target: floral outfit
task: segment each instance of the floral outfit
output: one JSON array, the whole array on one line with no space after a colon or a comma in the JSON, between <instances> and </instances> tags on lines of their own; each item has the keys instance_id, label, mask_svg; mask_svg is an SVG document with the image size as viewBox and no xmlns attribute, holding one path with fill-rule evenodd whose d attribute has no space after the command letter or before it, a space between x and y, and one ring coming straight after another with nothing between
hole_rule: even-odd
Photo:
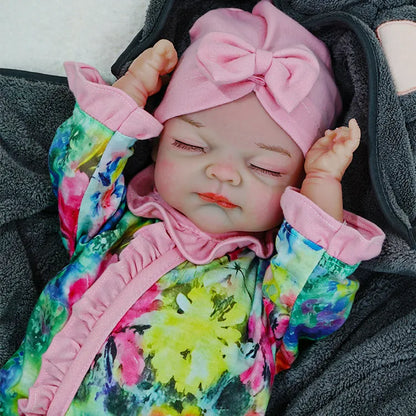
<instances>
[{"instance_id":1,"label":"floral outfit","mask_svg":"<svg viewBox=\"0 0 416 416\"><path fill-rule=\"evenodd\" d=\"M30 319L25 339L19 349L0 372L0 414L50 414L85 415L100 414L157 416L168 415L261 415L265 413L275 373L290 367L298 353L299 338L320 339L342 326L348 315L359 284L351 276L360 261L378 254L383 238L382 232L374 225L347 212L344 224L337 223L295 190L289 188L281 199L285 218L276 237L273 232L251 235L232 233L212 236L199 230L186 218L165 203L153 187L151 166L136 176L126 188L122 172L135 140L158 136L162 126L123 93L105 85L97 73L88 66L71 64L67 68L71 88L78 99L73 115L58 130L50 151L50 167L53 186L58 198L63 239L71 257L70 262L44 289ZM137 296L140 286L145 287L143 295Z\"/></svg>"}]
</instances>

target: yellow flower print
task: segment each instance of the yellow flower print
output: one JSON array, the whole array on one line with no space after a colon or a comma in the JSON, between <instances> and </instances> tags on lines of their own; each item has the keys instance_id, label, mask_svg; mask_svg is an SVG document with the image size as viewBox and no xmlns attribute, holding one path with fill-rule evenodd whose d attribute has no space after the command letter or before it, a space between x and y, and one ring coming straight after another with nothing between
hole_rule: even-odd
<instances>
[{"instance_id":1,"label":"yellow flower print","mask_svg":"<svg viewBox=\"0 0 416 416\"><path fill-rule=\"evenodd\" d=\"M232 358L226 356L235 350L235 343L240 342L241 334L237 327L246 320L246 311L231 297L225 297L204 287L195 287L188 293L187 297L181 293L177 296L171 307L159 311L152 326L143 335L143 349L151 355L151 362L156 372L156 380L164 384L168 384L173 377L176 390L185 394L190 393L196 395L201 388L205 390L218 381L221 375L228 367L227 363Z\"/></svg>"},{"instance_id":2,"label":"yellow flower print","mask_svg":"<svg viewBox=\"0 0 416 416\"><path fill-rule=\"evenodd\" d=\"M194 406L185 406L181 413L180 413L171 407L166 405L162 405L152 409L149 415L150 416L201 416L201 410Z\"/></svg>"}]
</instances>

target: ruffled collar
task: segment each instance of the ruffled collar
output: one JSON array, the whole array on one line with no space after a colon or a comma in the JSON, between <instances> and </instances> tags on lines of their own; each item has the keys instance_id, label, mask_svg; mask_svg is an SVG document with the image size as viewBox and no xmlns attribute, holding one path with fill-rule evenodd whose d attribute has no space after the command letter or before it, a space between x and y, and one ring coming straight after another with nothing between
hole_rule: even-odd
<instances>
[{"instance_id":1,"label":"ruffled collar","mask_svg":"<svg viewBox=\"0 0 416 416\"><path fill-rule=\"evenodd\" d=\"M267 258L272 255L274 248L274 231L269 231L262 233L250 233L232 232L221 234L212 234L204 232L198 228L186 217L163 200L155 188L154 183L154 165L151 165L135 176L129 184L127 192L127 201L130 211L139 217L159 219L163 221L167 232L183 256L189 261L195 264L206 264L215 259L240 248L249 247L259 258Z\"/></svg>"}]
</instances>

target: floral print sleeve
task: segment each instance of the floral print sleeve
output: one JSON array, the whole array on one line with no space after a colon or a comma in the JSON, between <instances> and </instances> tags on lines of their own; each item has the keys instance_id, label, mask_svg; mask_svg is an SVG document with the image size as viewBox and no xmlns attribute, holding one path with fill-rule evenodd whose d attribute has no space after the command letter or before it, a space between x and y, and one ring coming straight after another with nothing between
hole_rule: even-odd
<instances>
[{"instance_id":1,"label":"floral print sleeve","mask_svg":"<svg viewBox=\"0 0 416 416\"><path fill-rule=\"evenodd\" d=\"M69 85L77 101L73 114L58 130L51 147L49 164L54 192L57 194L63 240L71 256L77 251L81 251L87 242L97 234L107 229L111 229L118 220L125 209L125 199L126 191L123 174L123 170L128 159L132 154L132 148L136 140L143 140L158 136L162 128L161 124L147 112L139 107L129 96L119 89L106 85L96 70L88 65L73 63L66 63L65 68L67 72Z\"/></svg>"},{"instance_id":2,"label":"floral print sleeve","mask_svg":"<svg viewBox=\"0 0 416 416\"><path fill-rule=\"evenodd\" d=\"M287 369L292 365L298 353L299 340L305 338L314 340L322 338L334 332L341 327L348 317L354 298L359 286L357 281L348 277L354 272L358 265L349 265L331 256L320 246L305 238L285 221L279 232L277 240L277 254L273 257L263 285L263 292L265 296L265 303L272 331L277 340L276 347L276 372Z\"/></svg>"},{"instance_id":3,"label":"floral print sleeve","mask_svg":"<svg viewBox=\"0 0 416 416\"><path fill-rule=\"evenodd\" d=\"M60 215L61 227L64 242L71 256L75 252L78 242L85 244L104 227L104 223L108 229L118 219L125 203L125 186L122 172L128 158L132 153L131 149L134 143L134 139L112 131L104 125L90 117L76 105L72 117L63 124L58 130L50 150L50 168L53 188L58 198L58 206Z\"/></svg>"}]
</instances>

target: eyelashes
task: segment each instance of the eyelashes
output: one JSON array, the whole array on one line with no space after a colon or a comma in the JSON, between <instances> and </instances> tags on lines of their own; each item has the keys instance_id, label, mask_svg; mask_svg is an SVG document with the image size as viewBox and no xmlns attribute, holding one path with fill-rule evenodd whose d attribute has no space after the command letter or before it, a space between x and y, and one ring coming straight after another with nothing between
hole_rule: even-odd
<instances>
[{"instance_id":1,"label":"eyelashes","mask_svg":"<svg viewBox=\"0 0 416 416\"><path fill-rule=\"evenodd\" d=\"M283 175L279 172L266 169L260 167L252 164L250 164L250 168L255 171L262 174L274 177L280 177Z\"/></svg>"},{"instance_id":2,"label":"eyelashes","mask_svg":"<svg viewBox=\"0 0 416 416\"><path fill-rule=\"evenodd\" d=\"M172 143L173 146L180 149L195 152L200 152L205 153L205 148L203 147L189 144L176 139L174 139L174 140Z\"/></svg>"},{"instance_id":3,"label":"eyelashes","mask_svg":"<svg viewBox=\"0 0 416 416\"><path fill-rule=\"evenodd\" d=\"M182 150L198 153L206 153L206 149L204 147L191 144L181 141L177 139L173 139L172 146ZM267 169L261 167L250 163L249 168L259 174L271 177L277 178L283 176L280 172Z\"/></svg>"}]
</instances>

